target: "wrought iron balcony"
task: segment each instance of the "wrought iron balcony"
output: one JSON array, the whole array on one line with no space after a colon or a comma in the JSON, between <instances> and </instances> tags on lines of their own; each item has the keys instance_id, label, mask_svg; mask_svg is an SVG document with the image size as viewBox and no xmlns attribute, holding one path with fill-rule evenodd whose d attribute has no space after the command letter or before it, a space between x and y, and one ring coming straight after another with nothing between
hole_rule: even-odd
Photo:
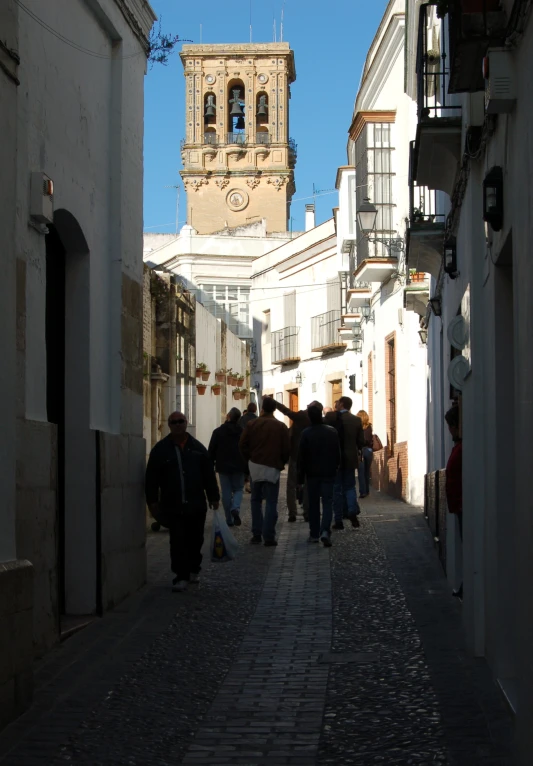
<instances>
[{"instance_id":1,"label":"wrought iron balcony","mask_svg":"<svg viewBox=\"0 0 533 766\"><path fill-rule=\"evenodd\" d=\"M413 165L414 177L420 186L426 186L431 189L439 189L451 194L455 180L458 165L461 155L461 106L451 102L448 95L449 71L447 66L446 35L443 29L440 38L440 50L431 49L428 26L428 10L429 4L420 5L416 64L418 122Z\"/></svg>"},{"instance_id":2,"label":"wrought iron balcony","mask_svg":"<svg viewBox=\"0 0 533 766\"><path fill-rule=\"evenodd\" d=\"M258 144L269 145L271 142L271 135L267 132L262 131L256 133L256 143Z\"/></svg>"},{"instance_id":3,"label":"wrought iron balcony","mask_svg":"<svg viewBox=\"0 0 533 766\"><path fill-rule=\"evenodd\" d=\"M247 137L245 133L238 133L232 132L226 134L226 144L238 144L242 145L247 143Z\"/></svg>"},{"instance_id":4,"label":"wrought iron balcony","mask_svg":"<svg viewBox=\"0 0 533 766\"><path fill-rule=\"evenodd\" d=\"M410 144L409 184L409 222L406 237L406 260L408 267L422 273L429 273L438 278L442 258L442 253L446 215L439 209L437 192L426 187L418 185L414 177L413 167L415 152L415 143L413 140Z\"/></svg>"},{"instance_id":5,"label":"wrought iron balcony","mask_svg":"<svg viewBox=\"0 0 533 766\"><path fill-rule=\"evenodd\" d=\"M271 333L271 351L272 363L277 364L288 364L299 361L299 327L290 326Z\"/></svg>"},{"instance_id":6,"label":"wrought iron balcony","mask_svg":"<svg viewBox=\"0 0 533 766\"><path fill-rule=\"evenodd\" d=\"M203 135L203 143L209 145L215 145L219 143L219 139L218 135L214 132L210 132Z\"/></svg>"},{"instance_id":7,"label":"wrought iron balcony","mask_svg":"<svg viewBox=\"0 0 533 766\"><path fill-rule=\"evenodd\" d=\"M319 352L341 348L345 348L347 344L340 340L338 330L342 324L340 310L332 310L311 318L311 350L314 352Z\"/></svg>"},{"instance_id":8,"label":"wrought iron balcony","mask_svg":"<svg viewBox=\"0 0 533 766\"><path fill-rule=\"evenodd\" d=\"M448 92L453 93L483 91L485 87L482 63L489 47L499 47L505 44L507 20L505 12L500 10L500 0L471 0L467 3L462 0L448 0L448 29L450 53L450 76Z\"/></svg>"}]
</instances>

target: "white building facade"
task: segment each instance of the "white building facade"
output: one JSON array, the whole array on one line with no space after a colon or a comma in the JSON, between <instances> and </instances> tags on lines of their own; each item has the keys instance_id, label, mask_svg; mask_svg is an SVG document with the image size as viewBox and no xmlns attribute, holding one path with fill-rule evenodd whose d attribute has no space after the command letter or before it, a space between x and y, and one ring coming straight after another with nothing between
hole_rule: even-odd
<instances>
[{"instance_id":1,"label":"white building facade","mask_svg":"<svg viewBox=\"0 0 533 766\"><path fill-rule=\"evenodd\" d=\"M470 651L488 659L495 679L516 715L517 749L515 763L526 766L531 760L533 721L533 679L530 656L533 639L533 613L531 609L533 517L529 480L530 464L529 435L532 429L530 328L532 319L530 251L532 234L530 193L533 161L531 150L531 55L533 36L529 2L447 3L439 20L434 7L410 1L405 87L419 108L413 170L415 180L447 195L449 207L445 228L432 256L439 269L432 293L441 309L441 317L426 313L430 367L428 395L428 424L430 431L429 470L443 469L451 447L442 416L454 400L460 405L463 442L463 545L456 524L449 518L446 532L448 573L452 582L464 581L463 619ZM428 104L428 80L436 99Z\"/></svg>"},{"instance_id":2,"label":"white building facade","mask_svg":"<svg viewBox=\"0 0 533 766\"><path fill-rule=\"evenodd\" d=\"M59 639L62 615L91 615L112 607L144 582L146 569L144 539L142 403L142 217L143 93L149 35L155 16L146 0L99 0L90 4L73 0L37 5L33 15L14 2L3 3L0 19L2 30L2 164L9 176L3 183L2 228L6 301L2 300L3 370L2 406L7 410L2 435L2 492L7 501L0 512L2 559L30 561L34 572L32 595L9 587L24 603L24 629L17 644L28 648L25 666ZM29 674L5 681L15 691L7 706L8 716L20 712L32 687ZM9 630L9 621L1 617L1 630ZM10 563L2 572L17 568Z\"/></svg>"}]
</instances>

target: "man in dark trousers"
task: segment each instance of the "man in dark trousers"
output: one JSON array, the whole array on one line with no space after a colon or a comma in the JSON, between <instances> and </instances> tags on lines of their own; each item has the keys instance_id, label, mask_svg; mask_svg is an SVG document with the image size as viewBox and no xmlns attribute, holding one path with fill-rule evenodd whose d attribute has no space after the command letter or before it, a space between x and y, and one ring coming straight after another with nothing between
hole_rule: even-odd
<instances>
[{"instance_id":1,"label":"man in dark trousers","mask_svg":"<svg viewBox=\"0 0 533 766\"><path fill-rule=\"evenodd\" d=\"M246 468L246 464L240 453L239 446L240 437L244 429L237 424L241 416L240 410L234 407L229 412L225 423L213 431L208 449L209 456L215 465L215 469L219 475L222 497L222 501L228 526L241 526L240 509L243 494L244 478Z\"/></svg>"},{"instance_id":2,"label":"man in dark trousers","mask_svg":"<svg viewBox=\"0 0 533 766\"><path fill-rule=\"evenodd\" d=\"M302 432L311 425L308 415L308 409L305 410L293 411L277 401L275 403L276 408L292 422L289 430L290 436L290 456L289 460L286 490L286 497L288 513L288 522L295 522L297 517L297 458L300 439ZM308 501L307 492L304 488L303 499L304 497L304 519L307 520ZM307 407L316 406L322 411L322 403L313 400Z\"/></svg>"},{"instance_id":3,"label":"man in dark trousers","mask_svg":"<svg viewBox=\"0 0 533 766\"><path fill-rule=\"evenodd\" d=\"M248 406L246 411L238 421L238 425L244 429L248 423L256 419L257 419L257 406L254 402L250 402ZM249 493L251 492L250 479L247 468L246 467L245 476L245 480L244 487L245 491Z\"/></svg>"},{"instance_id":4,"label":"man in dark trousers","mask_svg":"<svg viewBox=\"0 0 533 766\"><path fill-rule=\"evenodd\" d=\"M154 518L169 529L171 568L175 575L172 590L176 592L184 591L190 583L198 583L202 557L201 550L204 539L204 529L207 510L206 495L211 509L218 509L220 496L213 465L204 446L187 432L187 419L183 413L175 412L170 415L168 422L170 434L157 443L151 450L146 471L145 485L146 501Z\"/></svg>"},{"instance_id":5,"label":"man in dark trousers","mask_svg":"<svg viewBox=\"0 0 533 766\"><path fill-rule=\"evenodd\" d=\"M341 462L340 446L338 434L336 429L323 423L322 412L320 408L311 405L307 411L311 426L303 431L301 435L297 459L297 478L299 487L307 481L309 510L310 543L318 543L320 539L325 547L331 547L330 535L331 531L334 480ZM322 498L322 523L320 516L320 502Z\"/></svg>"},{"instance_id":6,"label":"man in dark trousers","mask_svg":"<svg viewBox=\"0 0 533 766\"><path fill-rule=\"evenodd\" d=\"M253 544L259 544L264 540L265 546L276 546L275 529L278 516L277 507L279 493L280 473L289 458L289 432L287 426L274 417L275 404L273 399L265 397L262 404L263 408L261 416L246 426L240 440L240 449L244 459L248 462L252 484L251 500ZM265 514L263 518L262 503L265 499Z\"/></svg>"},{"instance_id":7,"label":"man in dark trousers","mask_svg":"<svg viewBox=\"0 0 533 766\"><path fill-rule=\"evenodd\" d=\"M345 498L348 517L355 528L359 526L357 515L360 511L357 501L355 472L360 462L359 454L364 445L364 434L361 418L351 414L352 401L350 397L342 396L335 404L335 412L328 413L325 418L325 423L334 427L338 432L341 449L341 463L335 478L333 506L335 522L332 528L340 530L344 529L343 518L343 504Z\"/></svg>"}]
</instances>

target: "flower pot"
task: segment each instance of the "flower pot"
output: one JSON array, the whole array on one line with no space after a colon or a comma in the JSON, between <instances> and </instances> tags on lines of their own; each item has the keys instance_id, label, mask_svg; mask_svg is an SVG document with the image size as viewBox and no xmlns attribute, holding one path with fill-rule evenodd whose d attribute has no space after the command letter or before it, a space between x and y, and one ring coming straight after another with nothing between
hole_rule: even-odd
<instances>
[{"instance_id":1,"label":"flower pot","mask_svg":"<svg viewBox=\"0 0 533 766\"><path fill-rule=\"evenodd\" d=\"M210 371L202 371L201 376L202 380L205 381L209 380L210 375Z\"/></svg>"},{"instance_id":2,"label":"flower pot","mask_svg":"<svg viewBox=\"0 0 533 766\"><path fill-rule=\"evenodd\" d=\"M197 391L198 395L204 395L206 391L207 385L197 384Z\"/></svg>"},{"instance_id":3,"label":"flower pot","mask_svg":"<svg viewBox=\"0 0 533 766\"><path fill-rule=\"evenodd\" d=\"M241 397L240 392L233 392L233 397L235 400L239 400Z\"/></svg>"},{"instance_id":4,"label":"flower pot","mask_svg":"<svg viewBox=\"0 0 533 766\"><path fill-rule=\"evenodd\" d=\"M212 386L212 392L215 396L219 396L221 392L221 387L219 386Z\"/></svg>"},{"instance_id":5,"label":"flower pot","mask_svg":"<svg viewBox=\"0 0 533 766\"><path fill-rule=\"evenodd\" d=\"M216 373L215 376L216 382L221 383L225 383L226 381L226 375L221 373Z\"/></svg>"},{"instance_id":6,"label":"flower pot","mask_svg":"<svg viewBox=\"0 0 533 766\"><path fill-rule=\"evenodd\" d=\"M241 392L240 398L242 399L240 400L243 400L247 398L247 396L246 392Z\"/></svg>"},{"instance_id":7,"label":"flower pot","mask_svg":"<svg viewBox=\"0 0 533 766\"><path fill-rule=\"evenodd\" d=\"M242 377L237 379L236 380L236 385L238 386L242 386L244 383L244 378Z\"/></svg>"},{"instance_id":8,"label":"flower pot","mask_svg":"<svg viewBox=\"0 0 533 766\"><path fill-rule=\"evenodd\" d=\"M199 378L202 376L202 370L200 368L196 368L196 377Z\"/></svg>"}]
</instances>

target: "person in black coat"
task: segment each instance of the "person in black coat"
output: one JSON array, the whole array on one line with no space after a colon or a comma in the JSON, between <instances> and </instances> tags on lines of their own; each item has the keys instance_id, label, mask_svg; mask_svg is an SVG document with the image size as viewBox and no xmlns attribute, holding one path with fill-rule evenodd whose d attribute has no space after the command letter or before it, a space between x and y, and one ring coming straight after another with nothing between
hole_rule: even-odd
<instances>
[{"instance_id":1,"label":"person in black coat","mask_svg":"<svg viewBox=\"0 0 533 766\"><path fill-rule=\"evenodd\" d=\"M321 409L311 405L306 412L312 425L302 431L299 444L296 463L298 488L306 483L308 491L308 509L310 533L309 543L322 540L325 547L331 547L330 537L333 508L333 498L334 480L341 462L340 442L337 430L331 426L324 424ZM320 502L322 498L322 522L320 516Z\"/></svg>"},{"instance_id":2,"label":"person in black coat","mask_svg":"<svg viewBox=\"0 0 533 766\"><path fill-rule=\"evenodd\" d=\"M243 429L238 423L241 413L239 409L233 407L228 414L226 422L213 431L208 449L208 453L219 475L222 497L222 501L228 526L241 526L240 507L242 500L244 483L247 466L239 451L239 442Z\"/></svg>"},{"instance_id":3,"label":"person in black coat","mask_svg":"<svg viewBox=\"0 0 533 766\"><path fill-rule=\"evenodd\" d=\"M173 591L184 591L189 582L198 584L202 558L201 550L204 539L204 531L207 509L206 494L210 509L218 510L220 495L213 465L204 446L187 432L187 419L182 412L174 412L168 418L170 434L157 443L151 451L146 471L145 484L146 500L151 513L158 522L169 528L171 568L176 576L173 581Z\"/></svg>"}]
</instances>

